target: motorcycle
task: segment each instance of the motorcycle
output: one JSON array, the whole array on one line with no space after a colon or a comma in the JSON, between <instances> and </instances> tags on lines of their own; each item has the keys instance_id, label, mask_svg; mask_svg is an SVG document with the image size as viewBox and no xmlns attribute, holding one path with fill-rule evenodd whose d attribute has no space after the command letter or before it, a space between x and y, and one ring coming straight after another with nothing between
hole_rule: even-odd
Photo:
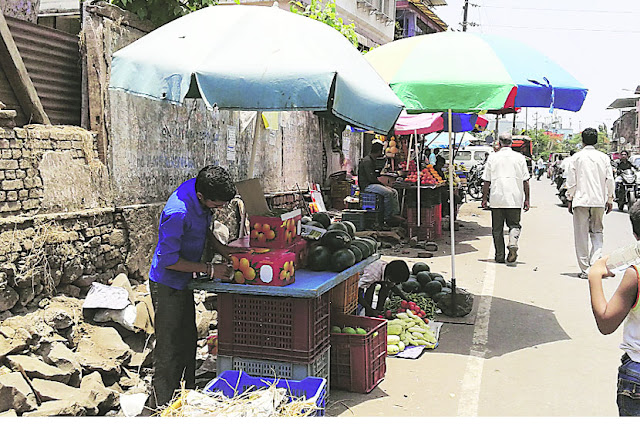
<instances>
[{"instance_id":1,"label":"motorcycle","mask_svg":"<svg viewBox=\"0 0 640 426\"><path fill-rule=\"evenodd\" d=\"M631 169L627 169L615 178L616 187L615 194L616 198L614 200L617 204L619 211L623 211L626 203L629 209L637 199L638 191L637 177L635 171Z\"/></svg>"},{"instance_id":2,"label":"motorcycle","mask_svg":"<svg viewBox=\"0 0 640 426\"><path fill-rule=\"evenodd\" d=\"M553 181L556 185L558 192L557 194L560 200L563 207L566 207L568 204L568 200L566 195L567 189L566 184L566 180L563 175L563 169L557 166L556 165L554 172L554 181Z\"/></svg>"},{"instance_id":3,"label":"motorcycle","mask_svg":"<svg viewBox=\"0 0 640 426\"><path fill-rule=\"evenodd\" d=\"M475 200L482 200L482 192L483 182L482 177L484 169L484 164L475 164L471 169L468 176L467 189L468 194Z\"/></svg>"}]
</instances>

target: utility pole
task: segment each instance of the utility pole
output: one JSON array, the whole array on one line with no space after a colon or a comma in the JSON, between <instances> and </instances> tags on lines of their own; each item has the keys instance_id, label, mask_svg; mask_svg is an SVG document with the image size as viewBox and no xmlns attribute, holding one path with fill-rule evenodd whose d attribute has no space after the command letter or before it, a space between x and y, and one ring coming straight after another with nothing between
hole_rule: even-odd
<instances>
[{"instance_id":1,"label":"utility pole","mask_svg":"<svg viewBox=\"0 0 640 426\"><path fill-rule=\"evenodd\" d=\"M465 2L463 8L463 16L462 31L465 32L466 32L467 28L467 24L468 8L469 3L468 5L469 0L465 0Z\"/></svg>"}]
</instances>

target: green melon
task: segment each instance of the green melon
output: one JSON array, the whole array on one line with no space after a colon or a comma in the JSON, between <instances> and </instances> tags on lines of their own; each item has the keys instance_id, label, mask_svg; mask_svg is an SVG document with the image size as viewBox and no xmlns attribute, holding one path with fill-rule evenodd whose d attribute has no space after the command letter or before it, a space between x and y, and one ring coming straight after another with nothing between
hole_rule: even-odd
<instances>
[{"instance_id":1,"label":"green melon","mask_svg":"<svg viewBox=\"0 0 640 426\"><path fill-rule=\"evenodd\" d=\"M362 258L364 259L368 257L372 254L370 251L370 246L366 243L361 241L353 240L350 246L351 247L358 247L362 254Z\"/></svg>"},{"instance_id":2,"label":"green melon","mask_svg":"<svg viewBox=\"0 0 640 426\"><path fill-rule=\"evenodd\" d=\"M431 281L432 281L431 274L428 272L423 270L423 271L418 272L416 275L416 280L421 284L425 284Z\"/></svg>"},{"instance_id":3,"label":"green melon","mask_svg":"<svg viewBox=\"0 0 640 426\"><path fill-rule=\"evenodd\" d=\"M418 281L414 279L408 279L408 280L402 283L402 290L407 293L415 293L419 291L420 289L420 285Z\"/></svg>"},{"instance_id":4,"label":"green melon","mask_svg":"<svg viewBox=\"0 0 640 426\"><path fill-rule=\"evenodd\" d=\"M354 224L350 221L342 221L342 222L346 227L347 225L349 235L353 238L355 235L355 234L357 231L355 224Z\"/></svg>"},{"instance_id":5,"label":"green melon","mask_svg":"<svg viewBox=\"0 0 640 426\"><path fill-rule=\"evenodd\" d=\"M442 284L438 281L434 280L429 282L423 287L422 288L427 295L431 296L442 291L443 289Z\"/></svg>"},{"instance_id":6,"label":"green melon","mask_svg":"<svg viewBox=\"0 0 640 426\"><path fill-rule=\"evenodd\" d=\"M371 240L358 237L355 237L354 241L358 241L367 245L368 249L368 253L369 253L367 257L370 256L376 252L376 246Z\"/></svg>"},{"instance_id":7,"label":"green melon","mask_svg":"<svg viewBox=\"0 0 640 426\"><path fill-rule=\"evenodd\" d=\"M340 327L336 326L332 326L331 329L331 333L341 333L342 331Z\"/></svg>"},{"instance_id":8,"label":"green melon","mask_svg":"<svg viewBox=\"0 0 640 426\"><path fill-rule=\"evenodd\" d=\"M349 334L356 334L356 330L354 328L350 327L345 327L342 329L342 333Z\"/></svg>"},{"instance_id":9,"label":"green melon","mask_svg":"<svg viewBox=\"0 0 640 426\"><path fill-rule=\"evenodd\" d=\"M362 237L365 241L369 241L372 245L374 253L377 252L378 248L379 248L380 244L378 241L371 237Z\"/></svg>"},{"instance_id":10,"label":"green melon","mask_svg":"<svg viewBox=\"0 0 640 426\"><path fill-rule=\"evenodd\" d=\"M335 229L340 230L344 232L349 233L349 228L344 223L340 222L336 222L329 225L328 230L333 230Z\"/></svg>"},{"instance_id":11,"label":"green melon","mask_svg":"<svg viewBox=\"0 0 640 426\"><path fill-rule=\"evenodd\" d=\"M320 240L320 244L329 248L332 250L338 250L347 248L351 245L352 240L348 233L341 230L333 229L328 231L322 236Z\"/></svg>"},{"instance_id":12,"label":"green melon","mask_svg":"<svg viewBox=\"0 0 640 426\"><path fill-rule=\"evenodd\" d=\"M412 269L412 273L415 275L422 271L430 272L430 268L426 263L422 262L417 262L413 265Z\"/></svg>"},{"instance_id":13,"label":"green melon","mask_svg":"<svg viewBox=\"0 0 640 426\"><path fill-rule=\"evenodd\" d=\"M363 254L361 250L355 244L354 246L353 241L349 248L349 250L353 252L354 255L356 260L356 263L359 263L363 258Z\"/></svg>"},{"instance_id":14,"label":"green melon","mask_svg":"<svg viewBox=\"0 0 640 426\"><path fill-rule=\"evenodd\" d=\"M312 221L312 218L308 216L303 216L301 219L301 223L304 224L306 224Z\"/></svg>"},{"instance_id":15,"label":"green melon","mask_svg":"<svg viewBox=\"0 0 640 426\"><path fill-rule=\"evenodd\" d=\"M348 249L345 248L338 250L332 255L330 265L330 269L335 272L340 272L352 266L356 263L356 258L353 252Z\"/></svg>"},{"instance_id":16,"label":"green melon","mask_svg":"<svg viewBox=\"0 0 640 426\"><path fill-rule=\"evenodd\" d=\"M329 215L325 212L318 212L313 214L312 219L314 221L316 221L322 223L324 228L327 229L331 224L331 219Z\"/></svg>"},{"instance_id":17,"label":"green melon","mask_svg":"<svg viewBox=\"0 0 640 426\"><path fill-rule=\"evenodd\" d=\"M308 254L307 261L308 268L312 270L317 271L328 270L331 263L332 257L332 253L330 249L323 246L319 245L310 249Z\"/></svg>"},{"instance_id":18,"label":"green melon","mask_svg":"<svg viewBox=\"0 0 640 426\"><path fill-rule=\"evenodd\" d=\"M364 329L359 327L357 328L356 329L356 334L362 335L366 335L367 333L368 332Z\"/></svg>"},{"instance_id":19,"label":"green melon","mask_svg":"<svg viewBox=\"0 0 640 426\"><path fill-rule=\"evenodd\" d=\"M306 225L316 227L321 229L325 229L324 225L321 223L317 221L309 221L311 222L307 222Z\"/></svg>"}]
</instances>

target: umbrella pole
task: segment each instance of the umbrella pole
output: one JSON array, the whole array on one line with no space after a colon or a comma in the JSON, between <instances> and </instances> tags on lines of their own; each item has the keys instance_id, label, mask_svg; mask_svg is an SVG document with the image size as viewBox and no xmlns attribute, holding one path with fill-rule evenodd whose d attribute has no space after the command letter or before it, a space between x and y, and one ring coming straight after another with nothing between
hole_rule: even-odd
<instances>
[{"instance_id":1,"label":"umbrella pole","mask_svg":"<svg viewBox=\"0 0 640 426\"><path fill-rule=\"evenodd\" d=\"M254 177L254 167L257 148L258 140L258 135L259 125L261 117L261 111L257 111L255 127L254 130L253 141L250 160L248 171L248 178L251 179Z\"/></svg>"},{"instance_id":2,"label":"umbrella pole","mask_svg":"<svg viewBox=\"0 0 640 426\"><path fill-rule=\"evenodd\" d=\"M453 182L454 166L452 140L452 111L450 108L448 111L449 135L449 192L450 222L451 244L451 267L452 271L451 280L452 290L451 305L452 313L455 314L456 310L456 285L455 262L455 247L454 218L455 203L453 189Z\"/></svg>"},{"instance_id":3,"label":"umbrella pole","mask_svg":"<svg viewBox=\"0 0 640 426\"><path fill-rule=\"evenodd\" d=\"M408 146L406 159L407 159L405 167L405 172L409 170L409 163L411 156L412 152L411 151L411 136L409 142ZM406 189L404 188L401 190L403 191L402 195L401 208L401 216L404 211L404 206L406 193ZM406 178L406 173L405 176Z\"/></svg>"},{"instance_id":4,"label":"umbrella pole","mask_svg":"<svg viewBox=\"0 0 640 426\"><path fill-rule=\"evenodd\" d=\"M417 187L417 227L420 228L421 224L420 220L421 200L421 193L420 189L421 177L421 171L419 157L417 137L417 130L414 130L414 137L416 156L416 164L418 172Z\"/></svg>"}]
</instances>

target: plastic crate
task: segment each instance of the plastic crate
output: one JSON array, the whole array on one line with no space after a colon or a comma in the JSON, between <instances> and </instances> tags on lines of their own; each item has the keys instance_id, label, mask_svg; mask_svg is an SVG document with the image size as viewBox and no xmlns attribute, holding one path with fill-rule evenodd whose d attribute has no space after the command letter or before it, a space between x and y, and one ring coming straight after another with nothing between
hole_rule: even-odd
<instances>
[{"instance_id":1,"label":"plastic crate","mask_svg":"<svg viewBox=\"0 0 640 426\"><path fill-rule=\"evenodd\" d=\"M336 286L331 291L331 313L349 314L353 314L358 304L358 285L360 277L360 273L357 273Z\"/></svg>"},{"instance_id":2,"label":"plastic crate","mask_svg":"<svg viewBox=\"0 0 640 426\"><path fill-rule=\"evenodd\" d=\"M287 395L290 401L294 398L299 398L303 396L308 400L314 400L318 408L313 415L320 417L324 416L325 412L327 385L326 379L313 377L309 377L303 380L298 381L294 380L254 377L246 373L239 371L226 371L205 386L204 393L220 392L228 398L232 398L243 393L248 390L252 391L263 388L267 388L274 384L278 388L282 388L287 389Z\"/></svg>"},{"instance_id":3,"label":"plastic crate","mask_svg":"<svg viewBox=\"0 0 640 426\"><path fill-rule=\"evenodd\" d=\"M367 330L366 335L331 333L331 352L330 359L331 387L359 393L367 393L374 389L384 378L386 370L387 333L386 320L359 316L335 314L332 317L332 325L357 327Z\"/></svg>"},{"instance_id":4,"label":"plastic crate","mask_svg":"<svg viewBox=\"0 0 640 426\"><path fill-rule=\"evenodd\" d=\"M413 207L407 207L407 223L410 237L416 236L420 239L433 241L442 238L442 230L441 211L442 205L438 203L438 205L420 210L420 226L417 225L417 208Z\"/></svg>"},{"instance_id":5,"label":"plastic crate","mask_svg":"<svg viewBox=\"0 0 640 426\"><path fill-rule=\"evenodd\" d=\"M341 221L347 221L352 222L356 228L356 231L360 231L364 230L366 225L365 220L365 210L359 210L350 209L342 211Z\"/></svg>"},{"instance_id":6,"label":"plastic crate","mask_svg":"<svg viewBox=\"0 0 640 426\"><path fill-rule=\"evenodd\" d=\"M382 197L379 195L374 193L360 192L360 199L361 209L366 210L378 210L382 209L382 203L383 205Z\"/></svg>"},{"instance_id":7,"label":"plastic crate","mask_svg":"<svg viewBox=\"0 0 640 426\"><path fill-rule=\"evenodd\" d=\"M218 294L218 353L222 355L307 363L323 352L329 345L329 329L330 296L328 292L317 298L304 298L257 296L234 294Z\"/></svg>"},{"instance_id":8,"label":"plastic crate","mask_svg":"<svg viewBox=\"0 0 640 426\"><path fill-rule=\"evenodd\" d=\"M284 379L301 380L310 376L324 378L329 382L330 374L330 348L327 348L325 351L310 363L298 363L286 362L230 356L218 355L216 362L216 370L219 375L225 371L234 370L243 371L253 376L272 377Z\"/></svg>"},{"instance_id":9,"label":"plastic crate","mask_svg":"<svg viewBox=\"0 0 640 426\"><path fill-rule=\"evenodd\" d=\"M420 198L420 203L422 207L432 207L436 205L441 204L442 200L442 187L430 188L422 187L420 190L421 200ZM405 196L405 205L413 208L417 207L417 189L411 189L406 191Z\"/></svg>"}]
</instances>

